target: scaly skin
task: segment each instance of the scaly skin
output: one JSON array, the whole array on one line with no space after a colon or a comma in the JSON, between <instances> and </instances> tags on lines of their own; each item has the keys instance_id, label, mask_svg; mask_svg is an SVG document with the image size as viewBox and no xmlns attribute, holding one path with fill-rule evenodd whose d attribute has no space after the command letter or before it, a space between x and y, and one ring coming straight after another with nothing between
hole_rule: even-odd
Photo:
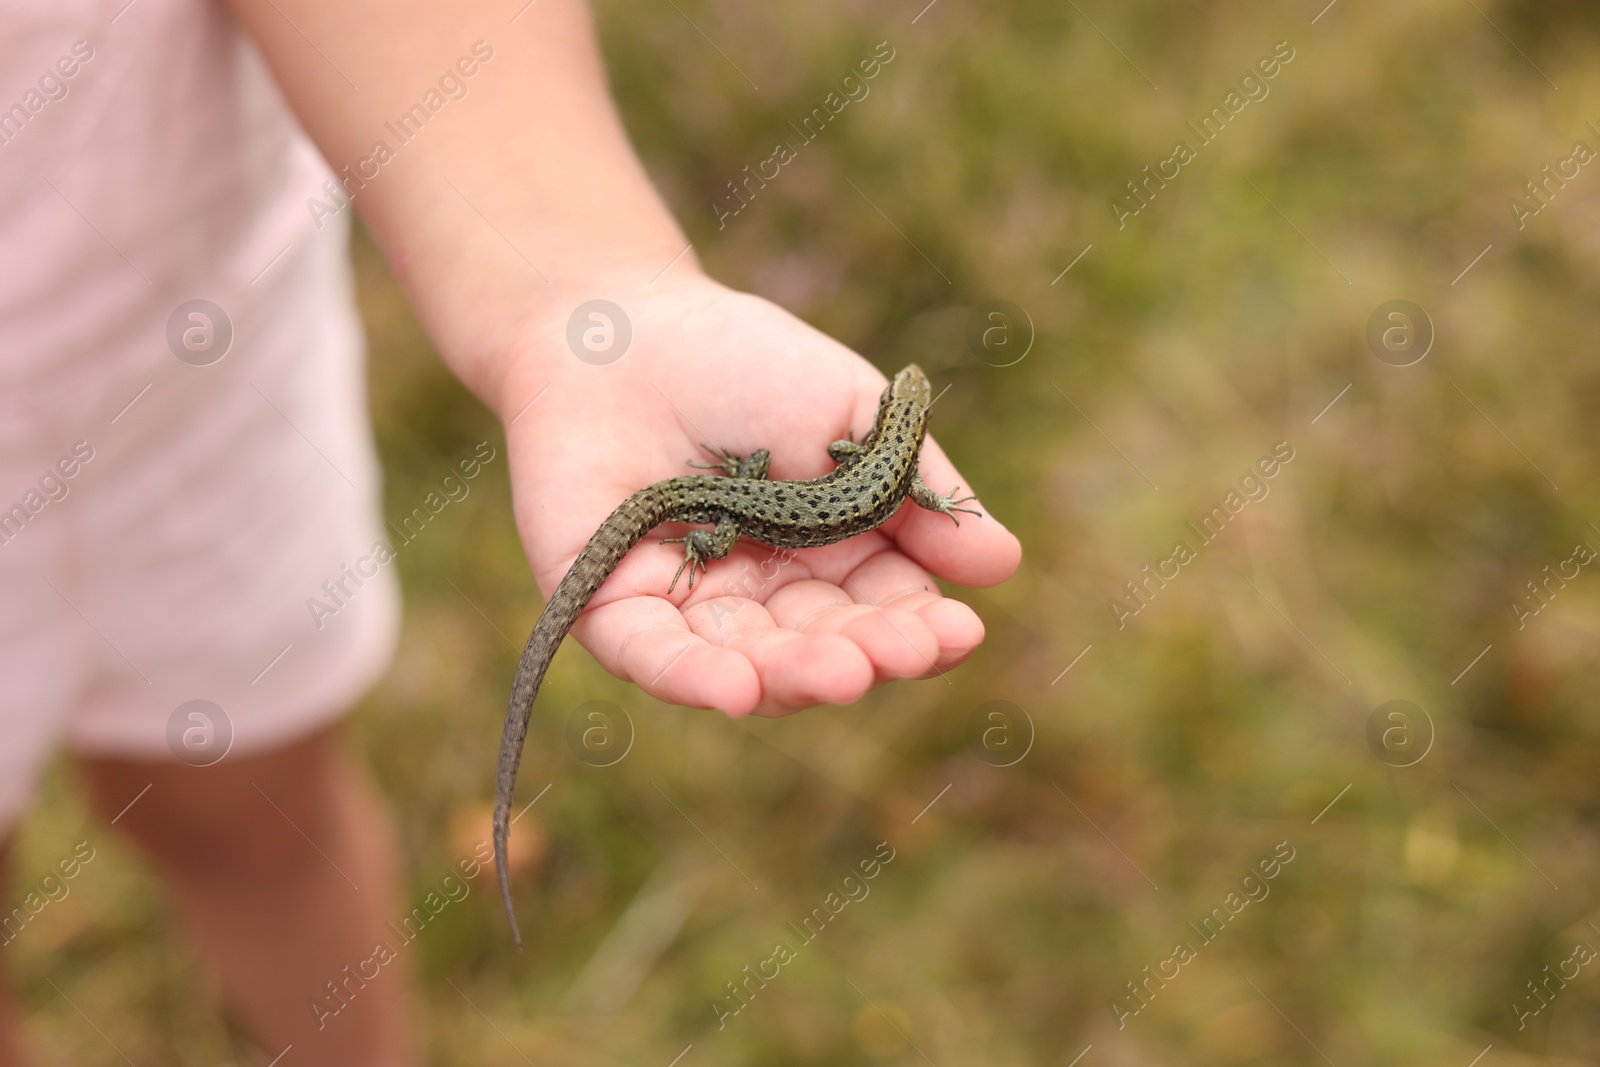
<instances>
[{"instance_id":1,"label":"scaly skin","mask_svg":"<svg viewBox=\"0 0 1600 1067\"><path fill-rule=\"evenodd\" d=\"M713 531L696 530L677 540L685 543L685 558L668 592L687 568L692 589L695 571L728 554L741 536L781 549L825 546L874 529L891 517L908 497L918 506L955 517L955 512L979 513L957 506L970 498L941 497L927 488L917 474L917 462L927 425L931 386L915 363L901 370L882 394L872 430L860 444L838 440L828 450L840 466L823 477L806 481L766 481L770 455L762 449L743 459L723 453L712 467L730 476L686 476L651 484L625 500L598 529L550 597L529 638L514 677L500 751L493 820L493 842L500 889L515 943L522 944L512 902L507 861L510 810L517 771L535 697L557 649L593 596L628 551L658 525L669 522L714 524Z\"/></svg>"}]
</instances>

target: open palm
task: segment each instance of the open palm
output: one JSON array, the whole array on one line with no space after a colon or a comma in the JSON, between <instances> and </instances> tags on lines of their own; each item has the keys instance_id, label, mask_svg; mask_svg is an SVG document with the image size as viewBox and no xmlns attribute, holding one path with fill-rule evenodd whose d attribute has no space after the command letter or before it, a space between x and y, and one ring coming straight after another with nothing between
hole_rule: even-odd
<instances>
[{"instance_id":1,"label":"open palm","mask_svg":"<svg viewBox=\"0 0 1600 1067\"><path fill-rule=\"evenodd\" d=\"M832 469L828 443L869 429L886 379L858 355L771 304L695 276L685 282L607 295L625 309L633 337L623 357L604 367L584 363L567 350L565 318L539 323L503 385L516 518L537 581L548 596L599 525L624 498L649 483L690 472L686 462L708 462L702 443L742 456L762 447L772 451L771 479L812 479ZM741 714L782 715L819 703L850 703L884 680L935 674L963 661L983 638L983 625L969 607L940 595L932 574L965 585L993 585L1012 574L1021 555L1018 541L988 513L961 522L908 505L877 530L827 547L783 552L745 540L693 584L667 588L684 556L682 546L659 543L685 528L665 525L627 555L571 632L609 671L665 701ZM931 438L923 447L920 470L926 484L942 494L965 483Z\"/></svg>"}]
</instances>

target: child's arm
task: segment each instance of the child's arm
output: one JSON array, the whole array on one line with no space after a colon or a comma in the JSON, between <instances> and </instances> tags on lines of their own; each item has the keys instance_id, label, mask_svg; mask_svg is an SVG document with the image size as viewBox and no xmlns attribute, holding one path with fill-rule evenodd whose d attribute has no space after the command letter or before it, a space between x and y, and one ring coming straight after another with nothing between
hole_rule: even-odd
<instances>
[{"instance_id":1,"label":"child's arm","mask_svg":"<svg viewBox=\"0 0 1600 1067\"><path fill-rule=\"evenodd\" d=\"M868 426L884 378L860 357L764 301L724 289L701 273L687 242L644 175L612 108L586 8L575 0L509 0L492 8L371 0L332 5L303 0L229 0L265 54L301 120L333 165L366 175L353 203L384 249L446 362L506 422L518 525L541 587L549 591L614 504L651 481L685 472L703 437L736 453L771 448L774 478L814 477L828 469L827 442ZM967 585L998 583L1016 569L1019 543L991 517L962 522L907 507L879 531L775 565L761 546L743 546L694 587L665 594L682 549L643 544L624 562L573 632L607 668L666 701L775 715L819 702L848 702L886 678L927 675L962 661L982 639L983 625L965 605L941 597L928 571ZM631 322L632 342L620 360L602 367L579 359L568 345L568 319L577 306L596 297L616 302ZM923 479L943 493L961 480L931 439L923 451ZM395 131L413 104L439 106L403 144ZM373 156L380 140L393 157L380 165Z\"/></svg>"}]
</instances>

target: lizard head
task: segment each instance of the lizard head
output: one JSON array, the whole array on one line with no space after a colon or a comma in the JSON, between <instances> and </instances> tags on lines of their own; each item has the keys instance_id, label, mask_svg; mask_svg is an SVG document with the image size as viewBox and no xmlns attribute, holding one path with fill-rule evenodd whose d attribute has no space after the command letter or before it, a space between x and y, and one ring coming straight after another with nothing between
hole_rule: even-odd
<instances>
[{"instance_id":1,"label":"lizard head","mask_svg":"<svg viewBox=\"0 0 1600 1067\"><path fill-rule=\"evenodd\" d=\"M917 364L909 364L897 373L883 395L882 402L903 401L913 402L925 408L930 401L931 387L924 373Z\"/></svg>"},{"instance_id":2,"label":"lizard head","mask_svg":"<svg viewBox=\"0 0 1600 1067\"><path fill-rule=\"evenodd\" d=\"M873 428L862 443L864 447L871 448L886 424L910 425L919 445L926 427L931 399L931 387L925 375L917 365L911 363L898 372L881 395Z\"/></svg>"}]
</instances>

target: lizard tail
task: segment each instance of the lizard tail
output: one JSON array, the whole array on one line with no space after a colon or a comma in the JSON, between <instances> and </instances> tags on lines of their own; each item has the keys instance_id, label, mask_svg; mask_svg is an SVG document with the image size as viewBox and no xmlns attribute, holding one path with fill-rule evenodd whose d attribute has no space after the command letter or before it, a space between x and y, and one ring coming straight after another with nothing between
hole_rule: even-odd
<instances>
[{"instance_id":1,"label":"lizard tail","mask_svg":"<svg viewBox=\"0 0 1600 1067\"><path fill-rule=\"evenodd\" d=\"M555 652L597 590L625 554L663 519L664 508L655 497L643 491L623 502L589 541L546 604L528 640L517 667L507 707L499 757L493 815L493 845L499 888L514 941L519 949L523 946L512 900L507 857L511 807L517 773L535 699Z\"/></svg>"}]
</instances>

